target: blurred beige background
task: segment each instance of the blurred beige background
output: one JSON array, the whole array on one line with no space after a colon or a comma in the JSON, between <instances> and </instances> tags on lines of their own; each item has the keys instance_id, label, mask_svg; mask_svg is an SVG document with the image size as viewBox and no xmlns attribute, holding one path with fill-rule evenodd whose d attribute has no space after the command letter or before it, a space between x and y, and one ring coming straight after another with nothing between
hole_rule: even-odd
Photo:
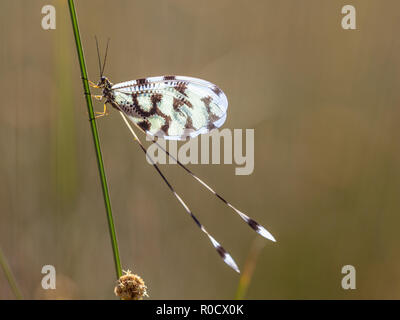
<instances>
[{"instance_id":1,"label":"blurred beige background","mask_svg":"<svg viewBox=\"0 0 400 320\"><path fill-rule=\"evenodd\" d=\"M399 102L400 4L396 1L322 1L316 0L294 1L88 1L76 0L76 7L90 79L97 81L98 71L94 35L98 35L103 49L107 38L111 38L106 75L116 82L157 75L176 74L200 77L218 84L227 94L230 104L226 128L255 128L255 170L251 176L234 176L234 165L190 165L192 169L241 209L266 226L278 239L278 243L265 242L246 299L400 298L399 210L400 198ZM115 273L105 213L69 15L65 1L40 1L4 0L0 4L0 85L2 89L0 128L0 245L7 257L25 297L33 299L51 298L114 299ZM234 297L239 277L224 264L143 156L116 112L110 109L111 114L98 122L119 242L123 268L132 270L145 278L152 299L229 299ZM242 269L256 235L231 211L175 165L165 165L161 168L200 219L233 256ZM48 293L41 289L41 267L46 264L55 265L57 272L57 290ZM357 290L346 291L341 288L341 267L347 264L355 265L357 272ZM41 29L41 7L52 3L57 9L57 29L48 31ZM342 30L341 9L344 4L353 4L357 11L357 30ZM0 271L0 299L13 299L4 275Z\"/></svg>"}]
</instances>

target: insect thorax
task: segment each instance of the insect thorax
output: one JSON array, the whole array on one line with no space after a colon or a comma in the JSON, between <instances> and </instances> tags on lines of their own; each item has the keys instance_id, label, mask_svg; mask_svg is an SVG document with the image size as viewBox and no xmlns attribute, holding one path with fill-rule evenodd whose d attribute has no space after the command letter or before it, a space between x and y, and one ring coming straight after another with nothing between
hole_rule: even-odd
<instances>
[{"instance_id":1,"label":"insect thorax","mask_svg":"<svg viewBox=\"0 0 400 320\"><path fill-rule=\"evenodd\" d=\"M100 87L102 87L103 88L102 95L106 98L108 102L112 102L110 101L114 100L114 96L112 91L111 89L113 85L109 80L108 78L104 77L102 77L100 81Z\"/></svg>"}]
</instances>

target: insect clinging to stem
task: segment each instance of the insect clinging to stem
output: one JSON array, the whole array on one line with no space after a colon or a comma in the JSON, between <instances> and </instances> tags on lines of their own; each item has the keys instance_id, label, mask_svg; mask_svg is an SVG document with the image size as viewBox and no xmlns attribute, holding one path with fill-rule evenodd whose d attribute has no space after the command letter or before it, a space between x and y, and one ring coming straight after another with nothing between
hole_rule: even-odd
<instances>
[{"instance_id":1,"label":"insect clinging to stem","mask_svg":"<svg viewBox=\"0 0 400 320\"><path fill-rule=\"evenodd\" d=\"M274 242L276 241L272 234L256 221L237 209L172 155L157 142L156 138L172 140L182 140L206 133L215 128L219 128L225 122L228 104L226 96L219 87L205 80L189 77L171 75L145 78L114 84L104 75L104 70L107 56L109 41L107 43L103 64L101 64L99 45L96 37L96 44L99 64L100 78L97 84L90 81L91 86L102 90L102 94L94 96L98 100L105 99L104 112L98 112L96 118L107 114L106 104L110 104L113 108L117 109L140 147L168 187L197 225L208 237L214 247L225 263L239 273L239 268L229 253L211 235L200 222L183 200L177 193L156 164L147 153L146 149L128 122L127 118L141 131L151 137L152 141L164 152L196 180L234 211L255 231L262 236Z\"/></svg>"}]
</instances>

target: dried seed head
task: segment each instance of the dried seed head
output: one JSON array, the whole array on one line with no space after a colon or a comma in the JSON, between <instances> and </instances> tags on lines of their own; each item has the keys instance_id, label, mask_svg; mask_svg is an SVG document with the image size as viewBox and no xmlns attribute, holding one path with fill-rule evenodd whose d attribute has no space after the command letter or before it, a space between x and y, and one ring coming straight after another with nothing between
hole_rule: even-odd
<instances>
[{"instance_id":1,"label":"dried seed head","mask_svg":"<svg viewBox=\"0 0 400 320\"><path fill-rule=\"evenodd\" d=\"M126 273L118 279L118 283L114 290L114 293L123 300L142 300L147 294L147 288L142 278L137 275L133 274L128 270L123 272Z\"/></svg>"}]
</instances>

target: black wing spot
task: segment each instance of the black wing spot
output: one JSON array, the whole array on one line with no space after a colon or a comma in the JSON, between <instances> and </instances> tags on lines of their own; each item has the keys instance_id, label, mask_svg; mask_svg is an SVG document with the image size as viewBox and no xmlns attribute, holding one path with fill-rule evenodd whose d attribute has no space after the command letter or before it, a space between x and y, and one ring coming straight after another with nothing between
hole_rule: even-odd
<instances>
[{"instance_id":1,"label":"black wing spot","mask_svg":"<svg viewBox=\"0 0 400 320\"><path fill-rule=\"evenodd\" d=\"M189 117L187 117L185 125L185 129L192 130L194 130L195 129L193 125L192 119Z\"/></svg>"},{"instance_id":2,"label":"black wing spot","mask_svg":"<svg viewBox=\"0 0 400 320\"><path fill-rule=\"evenodd\" d=\"M259 229L259 224L254 220L250 218L247 221L248 225L253 229L256 231L260 230Z\"/></svg>"},{"instance_id":3,"label":"black wing spot","mask_svg":"<svg viewBox=\"0 0 400 320\"><path fill-rule=\"evenodd\" d=\"M212 97L210 96L205 96L207 97L203 97L201 100L204 104L206 107L208 112L210 112L210 104L212 101Z\"/></svg>"},{"instance_id":4,"label":"black wing spot","mask_svg":"<svg viewBox=\"0 0 400 320\"><path fill-rule=\"evenodd\" d=\"M207 126L208 131L209 130L212 130L217 128L213 123L209 123Z\"/></svg>"},{"instance_id":5,"label":"black wing spot","mask_svg":"<svg viewBox=\"0 0 400 320\"><path fill-rule=\"evenodd\" d=\"M182 82L179 82L174 88L180 93L186 96L185 90L186 92L187 87L186 83Z\"/></svg>"},{"instance_id":6,"label":"black wing spot","mask_svg":"<svg viewBox=\"0 0 400 320\"><path fill-rule=\"evenodd\" d=\"M166 80L174 80L177 78L175 76L171 75L166 75L168 76L164 76L163 79Z\"/></svg>"},{"instance_id":7,"label":"black wing spot","mask_svg":"<svg viewBox=\"0 0 400 320\"><path fill-rule=\"evenodd\" d=\"M163 98L162 94L156 93L152 95L151 98L151 99L153 106L162 100L162 96Z\"/></svg>"},{"instance_id":8,"label":"black wing spot","mask_svg":"<svg viewBox=\"0 0 400 320\"><path fill-rule=\"evenodd\" d=\"M218 253L221 257L221 258L225 259L227 253L225 249L221 246L220 245L216 247L216 249Z\"/></svg>"},{"instance_id":9,"label":"black wing spot","mask_svg":"<svg viewBox=\"0 0 400 320\"><path fill-rule=\"evenodd\" d=\"M178 111L177 110L184 104L184 101L180 100L179 100L174 97L173 100L173 106L174 110Z\"/></svg>"},{"instance_id":10,"label":"black wing spot","mask_svg":"<svg viewBox=\"0 0 400 320\"><path fill-rule=\"evenodd\" d=\"M168 135L169 125L167 122L166 124L164 124L161 128L161 130L166 134L164 135Z\"/></svg>"},{"instance_id":11,"label":"black wing spot","mask_svg":"<svg viewBox=\"0 0 400 320\"><path fill-rule=\"evenodd\" d=\"M148 83L147 78L139 78L141 79L137 79L136 82L138 85L142 85L147 83L147 81Z\"/></svg>"},{"instance_id":12,"label":"black wing spot","mask_svg":"<svg viewBox=\"0 0 400 320\"><path fill-rule=\"evenodd\" d=\"M222 91L219 87L215 86L212 88L212 91L219 96L222 92Z\"/></svg>"},{"instance_id":13,"label":"black wing spot","mask_svg":"<svg viewBox=\"0 0 400 320\"><path fill-rule=\"evenodd\" d=\"M150 129L150 125L148 121L140 121L142 122L138 122L138 126L144 130L144 131L148 131Z\"/></svg>"}]
</instances>

